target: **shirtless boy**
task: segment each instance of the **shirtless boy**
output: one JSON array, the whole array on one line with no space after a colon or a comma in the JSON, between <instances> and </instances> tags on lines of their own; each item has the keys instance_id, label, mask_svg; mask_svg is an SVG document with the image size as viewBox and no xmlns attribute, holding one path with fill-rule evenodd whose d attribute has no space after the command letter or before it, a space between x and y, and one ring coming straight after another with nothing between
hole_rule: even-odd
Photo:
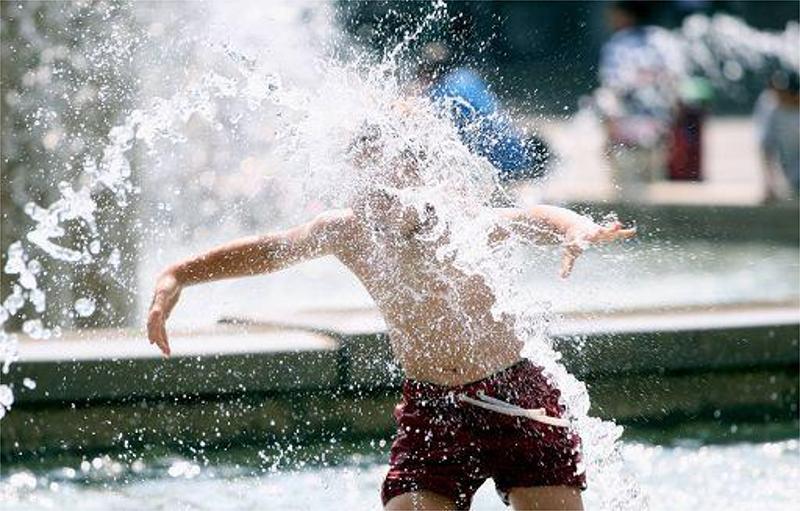
<instances>
[{"instance_id":1,"label":"shirtless boy","mask_svg":"<svg viewBox=\"0 0 800 511\"><path fill-rule=\"evenodd\" d=\"M158 278L148 320L148 338L167 356L170 352L165 324L184 287L208 281L274 272L301 262L331 254L340 260L366 287L386 321L394 354L406 375L401 403L394 410L399 429L391 449L390 467L381 492L386 510L421 509L468 509L474 493L487 478L493 478L499 495L515 509L581 509L585 476L578 469L580 441L561 416L565 409L559 403L559 392L549 384L541 369L520 355L524 342L515 334L511 318L496 318L491 310L496 298L482 277L464 273L449 261L436 258L435 251L444 240L430 241L417 236L438 221L434 210L424 220L388 192L365 193L348 209L325 212L309 222L284 231L239 239L168 267ZM570 210L549 206L538 206L525 209L496 209L497 228L487 235L487 244L515 235L538 241L558 241L565 247L560 275L566 277L585 246L629 238L636 233L617 222L602 226ZM408 178L398 171L400 182Z\"/></svg>"}]
</instances>

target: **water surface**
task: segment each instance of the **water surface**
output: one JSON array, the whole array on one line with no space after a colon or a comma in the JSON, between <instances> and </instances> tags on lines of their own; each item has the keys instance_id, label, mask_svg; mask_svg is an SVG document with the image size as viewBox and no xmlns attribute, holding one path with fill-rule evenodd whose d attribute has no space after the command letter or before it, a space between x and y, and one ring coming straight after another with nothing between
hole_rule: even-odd
<instances>
[{"instance_id":1,"label":"water surface","mask_svg":"<svg viewBox=\"0 0 800 511\"><path fill-rule=\"evenodd\" d=\"M317 465L300 469L271 471L269 467L255 468L230 463L205 465L186 458L171 457L149 462L138 460L123 462L101 457L85 460L77 465L42 471L19 467L9 470L0 481L0 494L8 511L52 509L89 511L158 509L181 510L304 510L321 508L346 511L380 509L379 488L387 468L381 454L372 452L352 455L345 462L332 466ZM635 474L653 510L698 509L748 510L753 509L790 510L800 498L800 450L796 439L769 442L701 445L689 443L666 446L627 441L623 447L627 468ZM473 509L487 511L504 509L489 480L476 494ZM585 496L588 509L592 507L591 487Z\"/></svg>"}]
</instances>

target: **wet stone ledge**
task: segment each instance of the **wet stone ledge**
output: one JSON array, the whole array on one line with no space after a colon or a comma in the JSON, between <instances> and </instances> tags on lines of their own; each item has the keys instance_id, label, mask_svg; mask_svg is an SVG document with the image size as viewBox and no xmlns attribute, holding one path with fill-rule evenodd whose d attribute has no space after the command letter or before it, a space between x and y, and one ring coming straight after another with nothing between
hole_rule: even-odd
<instances>
[{"instance_id":1,"label":"wet stone ledge","mask_svg":"<svg viewBox=\"0 0 800 511\"><path fill-rule=\"evenodd\" d=\"M393 361L381 320L373 310L312 312L284 318L229 322L209 331L173 336L174 357L165 360L135 331L86 331L54 341L22 341L21 359L3 379L14 386L17 402L2 424L1 459L8 462L52 452L96 452L117 448L180 445L190 441L210 446L263 445L286 439L301 442L328 438L389 437L394 429L392 410L399 397L400 372ZM588 384L594 414L624 423L650 424L703 417L729 416L796 419L798 414L798 339L800 311L795 303L698 311L633 311L600 317L565 318L554 326L551 332L567 366ZM34 390L23 385L25 378L37 381Z\"/></svg>"},{"instance_id":2,"label":"wet stone ledge","mask_svg":"<svg viewBox=\"0 0 800 511\"><path fill-rule=\"evenodd\" d=\"M797 245L800 241L800 209L797 201L758 206L669 204L597 203L572 203L567 207L588 213L597 218L610 214L616 215L621 219L636 219L639 229L639 237L645 239L690 240L712 240L717 243L733 241L762 242Z\"/></svg>"}]
</instances>

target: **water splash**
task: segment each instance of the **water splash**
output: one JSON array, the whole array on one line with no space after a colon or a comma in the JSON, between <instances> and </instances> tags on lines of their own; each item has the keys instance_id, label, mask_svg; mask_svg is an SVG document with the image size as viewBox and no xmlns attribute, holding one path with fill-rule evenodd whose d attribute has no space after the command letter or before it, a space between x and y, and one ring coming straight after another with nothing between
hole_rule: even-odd
<instances>
[{"instance_id":1,"label":"water splash","mask_svg":"<svg viewBox=\"0 0 800 511\"><path fill-rule=\"evenodd\" d=\"M157 244L178 227L189 227L188 238L215 229L232 232L224 227L239 219L239 230L249 230L253 215L283 210L283 218L306 216L309 210L348 205L358 196L378 189L392 194L421 215L432 204L440 220L424 237L427 241L449 238L435 256L450 260L467 275L484 275L497 296L495 316L514 315L519 336L528 341L525 353L549 371L587 444L586 467L595 488L613 488L608 495L622 495L634 508L616 466L612 467L620 427L586 416L589 407L585 387L566 372L546 336L547 310L540 296L520 296L514 281L522 269L512 263L516 239L490 248L476 243L497 223L494 216L484 205L496 186L490 163L472 154L461 142L455 129L425 98L407 97L401 80L402 58L409 58L416 38L436 24L447 21L447 7L441 1L431 5L415 30L400 35L390 51L379 58L362 53L345 63L330 59L331 39L321 42L312 24L300 24L302 34L312 37L299 46L309 51L301 57L312 71L298 74L296 65L279 57L286 44L274 33L259 38L256 52L244 26L237 41L213 38L218 33L212 24L207 38L176 46L183 50L165 57L184 63L186 73L171 84L176 93L142 99L146 106L131 111L122 123L110 130L108 142L99 158L85 160L78 183L60 182L60 196L47 206L31 203L25 209L35 225L24 241L11 246L5 273L18 276L14 291L3 303L5 317L18 313L27 300L40 310L44 305L44 291L37 288L37 261L30 255L33 246L50 258L74 264L97 263L102 247L102 267L113 274L119 262L119 249L101 236L97 226L95 194L108 191L120 206L141 193L143 234ZM365 123L386 134L379 162L357 170L349 163L348 146ZM277 9L275 25L283 35L292 32L303 18L321 19L329 7L312 3ZM393 168L408 157L415 159L418 173L415 186L395 186ZM60 242L70 222L79 222L87 233L76 246ZM36 339L53 335L38 317L25 321L23 331ZM15 336L3 332L6 371L15 355ZM73 306L79 316L92 315L95 303L83 296ZM210 19L224 19L231 11L209 4ZM147 169L137 182L133 177L134 153L140 158L138 168ZM14 402L10 388L3 387L3 411ZM264 198L280 197L277 207L255 205ZM229 175L216 170L239 159ZM185 19L188 26L206 23L208 18ZM614 498L603 498L603 507L619 507ZM451 295L452 307L461 307L458 296ZM280 202L305 205L290 209ZM151 78L144 72L145 90ZM156 79L154 90L165 85ZM175 472L185 473L183 464Z\"/></svg>"},{"instance_id":2,"label":"water splash","mask_svg":"<svg viewBox=\"0 0 800 511\"><path fill-rule=\"evenodd\" d=\"M643 499L622 468L617 440L623 430L616 424L589 416L590 405L585 386L566 371L546 332L551 317L546 298L517 286L523 263L516 255L523 240L513 239L490 247L475 243L496 225L496 217L484 206L496 185L490 163L466 150L453 126L424 98L408 97L402 79L404 59L413 59L413 46L422 34L447 20L447 8L441 1L428 6L415 29L403 34L384 34L397 42L379 57L360 51L330 24L331 6L312 2L273 4L267 14L243 15L257 5L214 2L187 16L171 5L133 7L146 27L150 45L165 49L160 53L129 54L153 66L141 69L140 107L130 111L110 132L100 156L84 160L78 180L58 183L59 196L47 205L31 202L25 209L34 226L24 239L11 245L4 270L16 280L0 311L1 324L29 303L38 314L46 309L46 291L39 288L40 256L78 265L94 264L112 276L119 271L121 252L98 228L96 194L108 193L121 208L137 197L141 202L140 235L149 254L167 239L226 238L272 221L296 221L324 208L348 205L361 194L380 189L396 196L421 217L432 204L441 220L422 236L426 241L446 239L436 256L451 261L466 274L484 276L496 294L495 317L512 316L519 337L528 340L524 354L544 366L562 393L562 398L584 440L585 466L599 508L642 508ZM348 147L366 123L387 135L378 163L358 170L349 164ZM414 186L395 186L391 170L398 161L414 157L419 172ZM717 40L710 36L743 29L723 19L719 28L702 30L696 19L687 25L696 40ZM25 320L22 331L33 338L47 338L56 332L36 317ZM16 356L16 336L4 330L0 341L5 373ZM72 306L79 316L89 316L103 304L83 295ZM79 223L87 234L73 245L62 241L68 224ZM13 405L13 394L9 386L0 386L0 416ZM195 473L189 465L175 465L175 474ZM730 54L749 62L753 54L743 50ZM180 19L181 30L171 31L170 20ZM337 61L332 55L347 55L351 60ZM450 297L454 306L459 306L457 295Z\"/></svg>"},{"instance_id":3,"label":"water splash","mask_svg":"<svg viewBox=\"0 0 800 511\"><path fill-rule=\"evenodd\" d=\"M678 62L682 60L712 79L717 86L723 89L743 78L746 72L760 71L776 65L796 71L800 71L800 26L796 21L788 22L783 31L764 31L755 29L749 26L741 19L725 14L718 14L711 17L700 15L694 15L687 18L680 29L671 34L684 56L677 56L671 60Z\"/></svg>"}]
</instances>

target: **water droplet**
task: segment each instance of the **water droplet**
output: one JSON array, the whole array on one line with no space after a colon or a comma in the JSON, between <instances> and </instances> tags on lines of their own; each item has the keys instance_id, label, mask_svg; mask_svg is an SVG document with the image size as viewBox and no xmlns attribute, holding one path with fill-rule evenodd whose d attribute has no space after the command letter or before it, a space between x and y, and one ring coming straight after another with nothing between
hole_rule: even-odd
<instances>
[{"instance_id":1,"label":"water droplet","mask_svg":"<svg viewBox=\"0 0 800 511\"><path fill-rule=\"evenodd\" d=\"M3 384L0 387L0 407L10 408L14 401L14 396L12 391L9 385Z\"/></svg>"},{"instance_id":2,"label":"water droplet","mask_svg":"<svg viewBox=\"0 0 800 511\"><path fill-rule=\"evenodd\" d=\"M77 299L74 305L74 308L77 314L82 317L87 317L93 314L96 308L95 300L91 298L84 297Z\"/></svg>"},{"instance_id":3,"label":"water droplet","mask_svg":"<svg viewBox=\"0 0 800 511\"><path fill-rule=\"evenodd\" d=\"M29 336L34 339L41 339L44 335L45 331L41 319L31 319L33 320L28 320L23 323L22 328L23 332Z\"/></svg>"}]
</instances>

